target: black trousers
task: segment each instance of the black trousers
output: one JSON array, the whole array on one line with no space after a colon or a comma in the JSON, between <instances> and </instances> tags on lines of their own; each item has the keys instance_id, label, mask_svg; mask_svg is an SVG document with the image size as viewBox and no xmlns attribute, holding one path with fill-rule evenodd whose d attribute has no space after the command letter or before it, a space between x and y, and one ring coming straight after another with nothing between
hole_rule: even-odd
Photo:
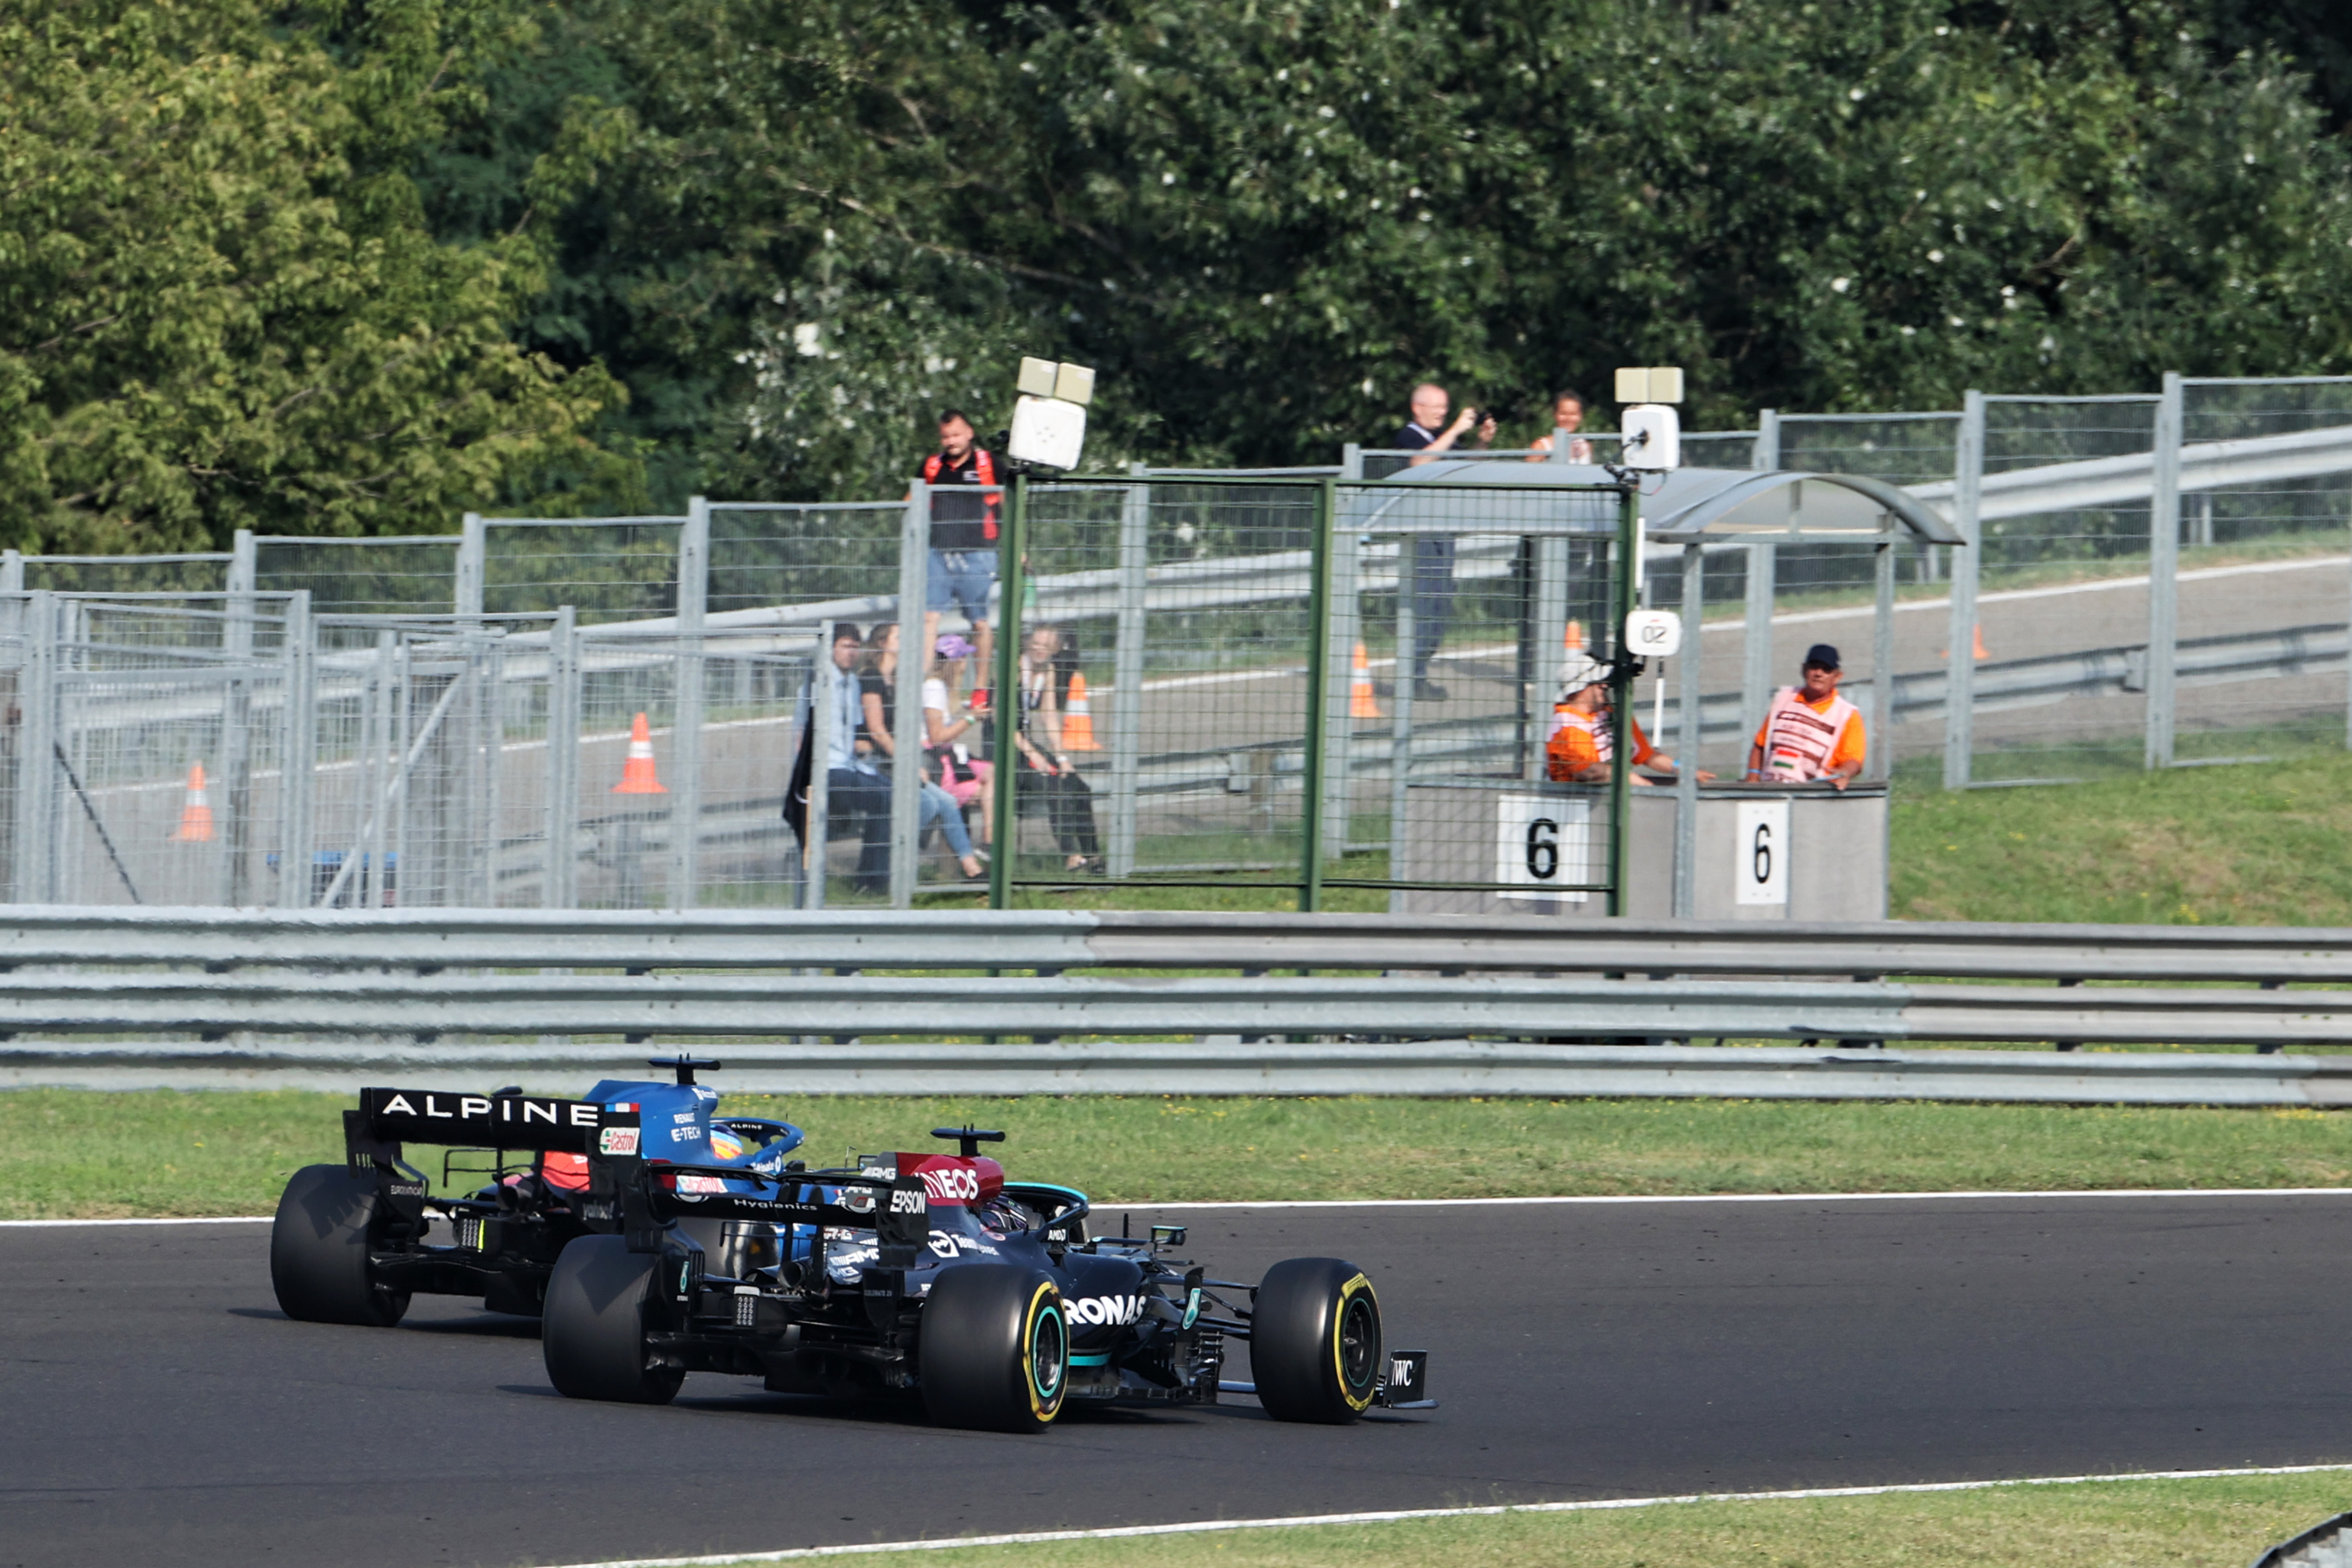
<instances>
[{"instance_id":1,"label":"black trousers","mask_svg":"<svg viewBox=\"0 0 2352 1568\"><path fill-rule=\"evenodd\" d=\"M868 773L851 769L829 768L826 809L829 823L853 824L862 842L856 879L864 886L887 881L889 871L891 783L888 773Z\"/></svg>"},{"instance_id":2,"label":"black trousers","mask_svg":"<svg viewBox=\"0 0 2352 1568\"><path fill-rule=\"evenodd\" d=\"M1417 541L1412 574L1412 607L1414 617L1414 644L1411 674L1415 682L1425 679L1429 664L1442 644L1448 625L1453 599L1456 542L1451 537L1423 537Z\"/></svg>"},{"instance_id":3,"label":"black trousers","mask_svg":"<svg viewBox=\"0 0 2352 1568\"><path fill-rule=\"evenodd\" d=\"M1100 853L1090 786L1076 773L1044 773L1024 764L1018 776L1019 807L1025 813L1033 813L1042 801L1062 854L1095 857Z\"/></svg>"}]
</instances>

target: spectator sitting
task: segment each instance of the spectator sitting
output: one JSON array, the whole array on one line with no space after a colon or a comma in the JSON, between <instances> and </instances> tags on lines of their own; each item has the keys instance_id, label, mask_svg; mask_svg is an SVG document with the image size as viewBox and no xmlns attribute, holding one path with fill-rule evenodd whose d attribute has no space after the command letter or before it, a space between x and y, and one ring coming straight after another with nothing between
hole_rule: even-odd
<instances>
[{"instance_id":1,"label":"spectator sitting","mask_svg":"<svg viewBox=\"0 0 2352 1568\"><path fill-rule=\"evenodd\" d=\"M1564 434L1571 437L1580 429L1585 414L1585 402L1580 394L1571 389L1559 391L1553 399L1554 430L1539 436L1530 444L1532 450L1547 456L1531 458L1528 461L1545 461L1554 450L1556 435ZM1593 458L1591 441L1572 437L1569 442L1568 461L1578 464L1591 464Z\"/></svg>"},{"instance_id":2,"label":"spectator sitting","mask_svg":"<svg viewBox=\"0 0 2352 1568\"><path fill-rule=\"evenodd\" d=\"M962 807L968 808L976 799L982 810L982 845L992 845L992 792L988 786L992 775L992 762L972 751L982 740L983 722L967 709L959 714L951 694L962 684L962 661L973 653L973 644L960 636L949 633L936 639L934 674L924 681L922 693L927 742L939 771L939 784Z\"/></svg>"},{"instance_id":3,"label":"spectator sitting","mask_svg":"<svg viewBox=\"0 0 2352 1568\"><path fill-rule=\"evenodd\" d=\"M895 622L878 623L867 637L859 684L864 741L879 755L895 760L895 679L898 659L899 627ZM971 844L960 807L946 791L925 775L920 781L919 830L937 824L966 879L974 880L983 875L982 864ZM919 756L915 763L919 773L923 763Z\"/></svg>"},{"instance_id":4,"label":"spectator sitting","mask_svg":"<svg viewBox=\"0 0 2352 1568\"><path fill-rule=\"evenodd\" d=\"M1066 857L1065 870L1099 874L1103 869L1089 787L1062 752L1061 707L1066 689L1066 672L1057 682L1055 662L1064 644L1059 627L1040 624L1025 637L1020 662L1018 722L1013 742L1025 765L1016 782L1024 796L1042 796L1058 844Z\"/></svg>"}]
</instances>

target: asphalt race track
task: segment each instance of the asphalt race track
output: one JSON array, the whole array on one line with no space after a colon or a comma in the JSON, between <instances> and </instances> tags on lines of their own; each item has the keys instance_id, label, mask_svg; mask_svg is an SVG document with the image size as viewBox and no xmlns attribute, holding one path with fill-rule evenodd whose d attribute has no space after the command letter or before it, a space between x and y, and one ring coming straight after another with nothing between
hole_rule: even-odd
<instances>
[{"instance_id":1,"label":"asphalt race track","mask_svg":"<svg viewBox=\"0 0 2352 1568\"><path fill-rule=\"evenodd\" d=\"M1373 1272L1394 1345L1429 1347L1439 1410L1331 1429L1276 1426L1245 1398L1206 1411L1082 1416L1037 1439L930 1431L916 1414L766 1395L747 1381L697 1375L668 1409L566 1403L544 1381L534 1324L425 1297L394 1331L296 1325L278 1314L267 1280L265 1225L0 1228L0 1565L558 1563L1003 1531L1481 1502L2352 1459L2351 1192L2341 1195L2016 1198L1169 1211L1214 1272L1245 1275L1288 1253L1337 1253Z\"/></svg>"}]
</instances>

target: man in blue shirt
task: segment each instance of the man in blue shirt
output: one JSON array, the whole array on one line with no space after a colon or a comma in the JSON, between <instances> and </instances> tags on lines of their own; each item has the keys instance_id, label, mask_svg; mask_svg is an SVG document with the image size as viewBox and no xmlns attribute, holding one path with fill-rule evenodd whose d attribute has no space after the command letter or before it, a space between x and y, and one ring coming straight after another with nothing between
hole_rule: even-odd
<instances>
[{"instance_id":1,"label":"man in blue shirt","mask_svg":"<svg viewBox=\"0 0 2352 1568\"><path fill-rule=\"evenodd\" d=\"M864 718L858 679L853 671L864 636L855 624L837 624L831 653L835 669L828 724L827 776L827 815L832 820L855 822L862 843L854 885L858 892L872 895L887 893L890 821L890 777L875 758L870 743L859 738ZM823 865L823 846L818 846L817 861Z\"/></svg>"}]
</instances>

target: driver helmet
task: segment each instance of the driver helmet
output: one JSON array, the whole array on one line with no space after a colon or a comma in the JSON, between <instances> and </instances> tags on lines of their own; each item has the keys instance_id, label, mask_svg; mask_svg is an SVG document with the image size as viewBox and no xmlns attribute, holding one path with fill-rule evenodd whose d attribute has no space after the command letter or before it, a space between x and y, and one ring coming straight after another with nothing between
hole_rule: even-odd
<instances>
[{"instance_id":1,"label":"driver helmet","mask_svg":"<svg viewBox=\"0 0 2352 1568\"><path fill-rule=\"evenodd\" d=\"M1004 1171L1000 1162L988 1156L975 1156L972 1161L978 1184L977 1202L983 1205L990 1203L1000 1195L1004 1184Z\"/></svg>"}]
</instances>

